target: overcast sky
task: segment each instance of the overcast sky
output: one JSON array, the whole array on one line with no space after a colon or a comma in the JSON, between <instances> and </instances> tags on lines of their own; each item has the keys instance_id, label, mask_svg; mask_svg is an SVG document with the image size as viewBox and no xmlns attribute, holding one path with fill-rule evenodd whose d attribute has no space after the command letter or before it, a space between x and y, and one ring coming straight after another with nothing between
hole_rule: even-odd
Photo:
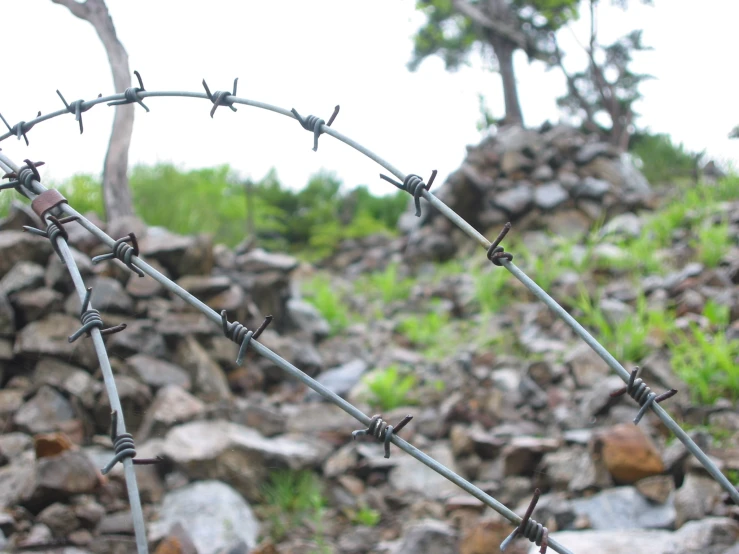
<instances>
[{"instance_id":1,"label":"overcast sky","mask_svg":"<svg viewBox=\"0 0 739 554\"><path fill-rule=\"evenodd\" d=\"M480 142L478 96L481 92L496 116L502 115L503 102L499 77L480 63L450 74L438 58L428 58L414 74L405 68L412 52L412 36L425 18L414 10L415 0L301 0L265 1L107 0L119 37L129 53L131 68L141 72L147 90L201 90L204 77L212 90L230 90L234 77L239 77L238 95L328 119L336 103L342 107L334 128L373 150L404 172L425 175L437 168L442 179L461 165L466 145ZM645 100L638 105L641 125L669 134L692 150L707 149L710 158L738 163L739 140L729 141L726 136L739 119L735 71L730 69L735 52L739 3L720 0L657 0L654 8L634 4L627 13L605 4L600 10L600 39L605 44L641 26L646 43L656 49L641 56L635 68L657 78L643 85ZM240 105L237 114L221 107L210 120L210 104L203 100L147 98L150 114L137 107L130 163L171 162L188 169L229 163L241 176L259 179L273 166L287 186L302 187L310 175L323 168L334 171L347 187L367 183L374 192L390 192L389 185L378 179L378 166L350 148L325 135L320 139L318 153L312 151L312 137L290 118ZM112 93L112 79L104 50L91 25L49 0L0 0L3 29L3 45L0 110L10 124L61 108L55 89L59 88L68 101ZM84 114L85 134L80 136L72 114L41 124L29 133L30 147L12 137L1 144L3 151L17 162L25 158L46 161L44 178L61 179L77 172L100 173L114 110L98 105ZM564 79L558 71L545 72L542 63L529 64L520 52L515 61L524 118L529 127L560 118L554 99L564 91ZM588 24L585 18L561 37L573 69L580 55L574 36L586 41Z\"/></svg>"}]
</instances>

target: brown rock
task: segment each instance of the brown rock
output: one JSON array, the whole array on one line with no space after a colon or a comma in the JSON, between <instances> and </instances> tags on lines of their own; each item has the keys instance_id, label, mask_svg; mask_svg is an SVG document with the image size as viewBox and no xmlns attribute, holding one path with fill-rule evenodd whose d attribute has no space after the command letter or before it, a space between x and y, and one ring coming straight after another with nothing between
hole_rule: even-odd
<instances>
[{"instance_id":1,"label":"brown rock","mask_svg":"<svg viewBox=\"0 0 739 554\"><path fill-rule=\"evenodd\" d=\"M488 554L495 551L503 540L509 535L512 529L510 524L497 519L487 518L479 521L477 525L465 532L462 538L459 550L460 554Z\"/></svg>"},{"instance_id":2,"label":"brown rock","mask_svg":"<svg viewBox=\"0 0 739 554\"><path fill-rule=\"evenodd\" d=\"M639 427L630 423L626 423L602 430L594 439L593 455L600 458L616 482L623 484L633 483L643 478L664 473L664 466L660 454L655 446L649 438Z\"/></svg>"},{"instance_id":3,"label":"brown rock","mask_svg":"<svg viewBox=\"0 0 739 554\"><path fill-rule=\"evenodd\" d=\"M669 496L675 489L673 477L669 475L656 475L654 476L645 478L638 481L635 486L642 495L648 499L660 504L664 504L667 500Z\"/></svg>"},{"instance_id":4,"label":"brown rock","mask_svg":"<svg viewBox=\"0 0 739 554\"><path fill-rule=\"evenodd\" d=\"M74 449L74 444L66 434L61 432L56 433L38 434L34 436L34 447L37 459L56 456L67 450Z\"/></svg>"}]
</instances>

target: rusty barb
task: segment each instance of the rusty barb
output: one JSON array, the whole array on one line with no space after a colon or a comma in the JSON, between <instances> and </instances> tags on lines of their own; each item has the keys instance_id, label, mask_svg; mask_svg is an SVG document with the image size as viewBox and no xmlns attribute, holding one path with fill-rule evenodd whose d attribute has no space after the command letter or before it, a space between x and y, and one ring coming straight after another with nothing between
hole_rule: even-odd
<instances>
[{"instance_id":1,"label":"rusty barb","mask_svg":"<svg viewBox=\"0 0 739 554\"><path fill-rule=\"evenodd\" d=\"M22 121L12 126L10 126L1 113L0 118L6 126L9 132L17 137L18 141L22 138L24 139L27 146L29 145L27 134L35 124L35 122L28 122ZM37 118L41 117L41 111L38 111Z\"/></svg>"},{"instance_id":2,"label":"rusty barb","mask_svg":"<svg viewBox=\"0 0 739 554\"><path fill-rule=\"evenodd\" d=\"M121 261L125 266L140 277L144 277L145 274L138 268L133 265L132 256L139 256L139 250L138 243L135 234L132 232L125 236L115 241L111 253L109 253L93 257L91 261L94 265L106 260L117 259ZM129 241L131 244L127 244Z\"/></svg>"},{"instance_id":3,"label":"rusty barb","mask_svg":"<svg viewBox=\"0 0 739 554\"><path fill-rule=\"evenodd\" d=\"M500 550L504 551L516 537L520 536L526 538L540 547L540 554L545 554L548 546L548 529L531 518L532 515L540 496L540 490L537 488L527 509L519 525L514 530L500 545Z\"/></svg>"},{"instance_id":4,"label":"rusty barb","mask_svg":"<svg viewBox=\"0 0 739 554\"><path fill-rule=\"evenodd\" d=\"M237 321L233 322L229 322L227 316L227 312L224 308L221 312L222 329L225 336L240 346L236 361L237 365L242 365L248 348L252 339L257 339L272 321L273 316L268 315L256 331L252 331L242 324Z\"/></svg>"},{"instance_id":5,"label":"rusty barb","mask_svg":"<svg viewBox=\"0 0 739 554\"><path fill-rule=\"evenodd\" d=\"M501 260L505 259L509 262L513 260L513 255L509 252L505 252L504 248L500 244L512 227L510 222L507 222L499 234L487 250L487 258L495 265L501 267L502 265Z\"/></svg>"},{"instance_id":6,"label":"rusty barb","mask_svg":"<svg viewBox=\"0 0 739 554\"><path fill-rule=\"evenodd\" d=\"M112 106L123 105L136 102L135 103L140 104L148 113L150 110L143 102L139 94L140 92L144 92L145 90L141 77L138 71L134 71L140 87L130 87L124 90L124 99L108 102L108 106ZM80 121L80 129L81 127L81 119Z\"/></svg>"},{"instance_id":7,"label":"rusty barb","mask_svg":"<svg viewBox=\"0 0 739 554\"><path fill-rule=\"evenodd\" d=\"M421 217L420 199L424 190L429 190L432 185L437 174L437 170L434 169L429 180L428 184L424 183L420 176L413 174L408 174L402 183L398 182L384 174L380 174L380 178L392 184L401 190L405 191L413 196L416 210L415 215Z\"/></svg>"},{"instance_id":8,"label":"rusty barb","mask_svg":"<svg viewBox=\"0 0 739 554\"><path fill-rule=\"evenodd\" d=\"M115 455L101 471L102 475L107 475L117 463L122 461L127 458L131 458L133 465L147 465L158 464L164 461L163 457L158 456L154 458L142 459L135 459L136 453L134 440L132 434L127 433L117 434L118 418L118 412L115 410L111 412L111 438L114 448Z\"/></svg>"},{"instance_id":9,"label":"rusty barb","mask_svg":"<svg viewBox=\"0 0 739 554\"><path fill-rule=\"evenodd\" d=\"M68 342L72 343L84 334L90 337L90 331L94 328L100 329L100 335L108 335L120 332L126 329L127 325L123 323L110 328L105 328L99 311L95 309L88 309L91 297L92 287L86 288L86 294L82 304L80 316L83 326L72 335L68 337Z\"/></svg>"},{"instance_id":10,"label":"rusty barb","mask_svg":"<svg viewBox=\"0 0 739 554\"><path fill-rule=\"evenodd\" d=\"M645 384L641 378L637 376L641 369L637 365L630 375L629 381L627 385L615 391L611 392L609 396L613 398L621 396L628 393L641 407L633 421L636 426L653 403L659 403L676 395L678 389L671 389L659 395L655 393Z\"/></svg>"}]
</instances>

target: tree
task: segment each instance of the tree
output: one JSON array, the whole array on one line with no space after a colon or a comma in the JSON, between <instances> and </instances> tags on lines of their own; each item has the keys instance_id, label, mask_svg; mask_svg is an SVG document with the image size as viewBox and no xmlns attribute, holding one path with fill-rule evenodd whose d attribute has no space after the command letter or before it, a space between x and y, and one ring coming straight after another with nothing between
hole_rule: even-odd
<instances>
[{"instance_id":1,"label":"tree","mask_svg":"<svg viewBox=\"0 0 739 554\"><path fill-rule=\"evenodd\" d=\"M525 50L530 61L535 59L543 61L551 66L557 62L554 56L556 48L551 35L569 21L578 17L578 0L418 0L415 6L426 14L427 20L414 37L414 50L409 69L414 71L426 57L433 55L441 56L448 70L454 70L466 62L470 53L476 51L494 60L501 75L505 107L504 124L523 124L523 116L519 101L513 61L515 50Z\"/></svg>"},{"instance_id":2,"label":"tree","mask_svg":"<svg viewBox=\"0 0 739 554\"><path fill-rule=\"evenodd\" d=\"M103 201L108 222L123 216L135 215L128 179L128 154L133 130L134 108L133 104L116 105L113 126L104 163L103 176ZM104 0L87 0L81 3L74 0L52 0L53 3L65 6L73 15L92 24L104 46L112 71L115 90L121 92L132 85L127 52L118 38L112 19Z\"/></svg>"},{"instance_id":3,"label":"tree","mask_svg":"<svg viewBox=\"0 0 739 554\"><path fill-rule=\"evenodd\" d=\"M557 100L558 104L568 114L580 120L585 129L600 134L612 144L624 151L628 149L630 136L634 131L633 122L637 115L633 107L634 103L643 97L637 88L644 80L651 79L651 75L634 73L629 67L633 60L633 53L652 49L642 44L642 30L635 30L608 46L600 46L597 41L597 18L596 7L599 0L589 0L591 25L588 45L583 47L587 55L588 63L584 70L570 74L564 66L562 53L553 34L552 39L556 47L555 54L557 63L567 79L568 93ZM606 116L610 121L609 128L598 123L599 116ZM615 2L625 9L626 2Z\"/></svg>"}]
</instances>

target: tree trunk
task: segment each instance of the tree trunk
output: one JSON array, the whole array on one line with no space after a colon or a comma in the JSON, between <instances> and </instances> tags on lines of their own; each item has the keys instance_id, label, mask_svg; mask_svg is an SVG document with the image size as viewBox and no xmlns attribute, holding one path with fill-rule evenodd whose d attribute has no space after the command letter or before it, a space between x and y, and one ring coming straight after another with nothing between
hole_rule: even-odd
<instances>
[{"instance_id":1,"label":"tree trunk","mask_svg":"<svg viewBox=\"0 0 739 554\"><path fill-rule=\"evenodd\" d=\"M135 215L127 174L129 149L133 130L134 104L116 105L113 126L104 163L103 178L103 199L108 223L123 216ZM87 0L82 3L72 0L51 0L53 2L67 7L72 14L91 23L103 44L111 67L115 90L120 93L132 85L127 52L117 37L114 25L104 0Z\"/></svg>"},{"instance_id":2,"label":"tree trunk","mask_svg":"<svg viewBox=\"0 0 739 554\"><path fill-rule=\"evenodd\" d=\"M511 125L513 124L523 126L523 118L518 96L517 85L513 63L513 56L516 46L507 40L496 37L491 37L490 41L499 64L499 69L503 84L505 111L504 124Z\"/></svg>"}]
</instances>

